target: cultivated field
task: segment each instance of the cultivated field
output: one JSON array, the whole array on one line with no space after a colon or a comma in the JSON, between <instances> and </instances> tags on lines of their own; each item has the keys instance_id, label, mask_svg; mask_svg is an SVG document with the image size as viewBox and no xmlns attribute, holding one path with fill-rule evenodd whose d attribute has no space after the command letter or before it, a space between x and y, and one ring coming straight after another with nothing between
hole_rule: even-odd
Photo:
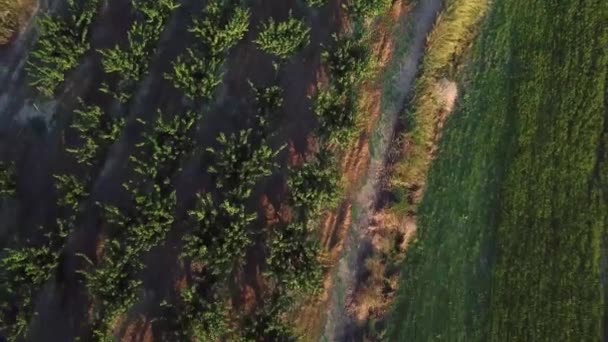
<instances>
[{"instance_id":1,"label":"cultivated field","mask_svg":"<svg viewBox=\"0 0 608 342\"><path fill-rule=\"evenodd\" d=\"M425 195L419 208L416 240L408 249L404 263L399 298L394 310L388 336L389 341L414 341L445 340L456 341L597 341L603 337L604 297L603 283L605 250L602 242L606 234L608 205L606 154L607 77L608 71L607 31L608 5L605 1L497 1L493 2L460 83L463 88L456 110L446 124L437 158L426 180Z\"/></svg>"},{"instance_id":2,"label":"cultivated field","mask_svg":"<svg viewBox=\"0 0 608 342\"><path fill-rule=\"evenodd\" d=\"M0 333L11 341L52 339L95 341L131 340L190 341L288 341L299 337L287 316L300 302L319 293L327 269L319 242L319 219L337 202L342 184L338 160L358 133L357 89L372 71L369 36L363 27L387 9L389 1L357 0L340 2L319 0L271 2L226 0L196 1L118 1L84 0L60 2L35 18L39 38L31 43L28 60L15 62L5 76L11 83L0 86L1 140L0 189L2 216L9 218L0 229ZM13 47L24 48L26 39Z\"/></svg>"}]
</instances>

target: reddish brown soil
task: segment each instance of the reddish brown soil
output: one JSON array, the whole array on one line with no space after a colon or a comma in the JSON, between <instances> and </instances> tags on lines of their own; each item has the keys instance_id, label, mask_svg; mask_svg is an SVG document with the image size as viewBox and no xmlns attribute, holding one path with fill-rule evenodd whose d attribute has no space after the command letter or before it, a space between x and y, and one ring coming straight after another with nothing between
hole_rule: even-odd
<instances>
[{"instance_id":1,"label":"reddish brown soil","mask_svg":"<svg viewBox=\"0 0 608 342\"><path fill-rule=\"evenodd\" d=\"M359 106L362 116L359 136L346 151L342 157L341 168L345 190L345 198L335 211L327 214L323 220L320 231L322 247L324 248L324 261L329 267L324 284L324 290L318 298L312 299L303 306L301 310L294 314L294 320L299 331L303 333L306 341L314 341L319 340L325 319L326 309L329 298L329 293L333 280L331 269L337 262L341 254L346 235L353 219L352 215L353 197L361 185L361 181L368 170L370 151L370 138L381 114L382 80L378 79L367 82L363 85L359 92L360 101ZM392 56L394 44L390 29L395 22L401 18L408 9L404 1L398 0L393 5L387 16L373 27L374 33L372 52L377 64L376 75L383 75L382 70L386 67Z\"/></svg>"}]
</instances>

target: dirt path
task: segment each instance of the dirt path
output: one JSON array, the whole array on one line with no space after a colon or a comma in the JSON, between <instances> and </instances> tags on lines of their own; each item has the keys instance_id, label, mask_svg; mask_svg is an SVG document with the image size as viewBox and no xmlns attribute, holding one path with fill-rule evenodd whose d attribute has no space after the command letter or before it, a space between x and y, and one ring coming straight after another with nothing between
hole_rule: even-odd
<instances>
[{"instance_id":1,"label":"dirt path","mask_svg":"<svg viewBox=\"0 0 608 342\"><path fill-rule=\"evenodd\" d=\"M380 125L377 129L379 138L374 144L374 150L378 153L372 153L368 172L363 186L357 194L353 205L356 215L344 243L344 250L337 266L331 291L331 297L327 310L327 319L322 340L327 341L350 341L356 338L356 325L353 319L347 312L347 308L358 270L362 267L360 255L364 255L367 245L362 242L364 233L370 224L380 189L384 168L399 116L408 97L418 71L418 66L425 49L426 37L431 30L442 7L444 0L429 0L420 2L414 12L403 19L413 20L409 37L401 37L401 39L410 39L409 47L393 80L393 96L390 103L385 103L385 111Z\"/></svg>"}]
</instances>

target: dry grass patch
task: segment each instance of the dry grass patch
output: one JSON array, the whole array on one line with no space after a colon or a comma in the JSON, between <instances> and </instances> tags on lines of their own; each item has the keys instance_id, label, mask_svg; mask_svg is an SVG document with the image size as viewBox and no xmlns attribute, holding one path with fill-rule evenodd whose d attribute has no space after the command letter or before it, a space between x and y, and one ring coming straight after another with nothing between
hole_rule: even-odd
<instances>
[{"instance_id":1,"label":"dry grass patch","mask_svg":"<svg viewBox=\"0 0 608 342\"><path fill-rule=\"evenodd\" d=\"M35 0L0 0L0 45L7 44L18 30L23 26L31 14L35 3Z\"/></svg>"}]
</instances>

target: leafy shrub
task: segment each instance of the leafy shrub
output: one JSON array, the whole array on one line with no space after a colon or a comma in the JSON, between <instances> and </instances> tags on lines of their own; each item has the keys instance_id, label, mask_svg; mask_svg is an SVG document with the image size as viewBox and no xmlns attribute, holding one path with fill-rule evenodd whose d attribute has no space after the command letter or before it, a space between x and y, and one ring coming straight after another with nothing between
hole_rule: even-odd
<instances>
[{"instance_id":1,"label":"leafy shrub","mask_svg":"<svg viewBox=\"0 0 608 342\"><path fill-rule=\"evenodd\" d=\"M297 168L291 168L287 182L289 189L289 202L291 206L298 210L304 211L307 216L314 216L323 208L331 207L336 201L336 196L338 192L340 177L334 165L330 154L326 151L322 151L312 160Z\"/></svg>"},{"instance_id":2,"label":"leafy shrub","mask_svg":"<svg viewBox=\"0 0 608 342\"><path fill-rule=\"evenodd\" d=\"M33 86L43 95L51 98L60 84L64 81L65 73L77 67L80 59L90 48L89 41L89 30L100 0L84 0L81 5L74 0L68 0L69 14L66 18L52 17L47 15L41 16L37 23L40 31L40 36L28 62L27 69Z\"/></svg>"},{"instance_id":3,"label":"leafy shrub","mask_svg":"<svg viewBox=\"0 0 608 342\"><path fill-rule=\"evenodd\" d=\"M71 127L78 132L83 142L79 147L66 148L66 151L72 154L79 163L91 166L99 157L101 152L106 147L117 139L125 124L124 118L119 118L103 117L103 113L100 107L96 106L88 106L83 103L82 108L74 110L74 118Z\"/></svg>"},{"instance_id":4,"label":"leafy shrub","mask_svg":"<svg viewBox=\"0 0 608 342\"><path fill-rule=\"evenodd\" d=\"M270 279L274 279L279 287L297 294L304 294L308 295L316 293L320 289L323 278L323 271L318 261L319 249L318 245L311 237L304 223L297 222L289 224L284 230L279 229L273 232L272 237L268 244L268 252L267 261Z\"/></svg>"},{"instance_id":5,"label":"leafy shrub","mask_svg":"<svg viewBox=\"0 0 608 342\"><path fill-rule=\"evenodd\" d=\"M169 328L162 332L163 337L162 341L232 341L235 331L230 321L230 301L222 298L214 294L211 300L207 300L202 293L207 288L202 288L201 284L197 283L182 290L178 302L174 304L170 304L166 302L160 303L164 310L163 317L168 321Z\"/></svg>"},{"instance_id":6,"label":"leafy shrub","mask_svg":"<svg viewBox=\"0 0 608 342\"><path fill-rule=\"evenodd\" d=\"M251 243L250 235L247 229L248 225L257 217L257 213L250 213L245 210L244 203L232 202L225 200L218 204L214 202L209 194L205 195L199 195L196 208L188 213L198 223L198 228L193 232L184 236L184 251L183 255L197 262L202 262L212 275L226 277L234 268L243 264L246 252Z\"/></svg>"},{"instance_id":7,"label":"leafy shrub","mask_svg":"<svg viewBox=\"0 0 608 342\"><path fill-rule=\"evenodd\" d=\"M6 197L6 198L15 196L16 192L16 173L15 169L13 165L7 165L0 161L0 198Z\"/></svg>"},{"instance_id":8,"label":"leafy shrub","mask_svg":"<svg viewBox=\"0 0 608 342\"><path fill-rule=\"evenodd\" d=\"M342 145L350 141L352 137L356 134L356 126L357 118L353 99L348 95L340 93L333 88L320 90L315 96L313 108L319 122L318 133L320 139L335 144Z\"/></svg>"},{"instance_id":9,"label":"leafy shrub","mask_svg":"<svg viewBox=\"0 0 608 342\"><path fill-rule=\"evenodd\" d=\"M263 23L257 39L254 41L262 51L282 59L287 59L304 47L309 44L309 35L310 29L303 22L292 17L291 12L287 21L276 23L272 17L265 23Z\"/></svg>"},{"instance_id":10,"label":"leafy shrub","mask_svg":"<svg viewBox=\"0 0 608 342\"><path fill-rule=\"evenodd\" d=\"M86 191L86 186L83 181L72 175L55 175L54 177L56 181L56 186L58 194L58 205L61 207L68 208L73 211L77 211L80 204L89 194Z\"/></svg>"},{"instance_id":11,"label":"leafy shrub","mask_svg":"<svg viewBox=\"0 0 608 342\"><path fill-rule=\"evenodd\" d=\"M352 18L356 20L360 20L368 18L373 17L382 13L388 9L392 2L392 0L349 0L342 5L342 6Z\"/></svg>"},{"instance_id":12,"label":"leafy shrub","mask_svg":"<svg viewBox=\"0 0 608 342\"><path fill-rule=\"evenodd\" d=\"M295 333L284 317L287 301L285 297L280 297L280 293L275 293L271 298L267 298L263 306L257 309L254 314L244 320L241 336L244 341L253 341L258 340L263 336L265 341L275 341L288 342L297 341L298 339Z\"/></svg>"},{"instance_id":13,"label":"leafy shrub","mask_svg":"<svg viewBox=\"0 0 608 342\"><path fill-rule=\"evenodd\" d=\"M228 11L221 5L221 1L216 0L209 3L204 10L205 19L195 19L194 25L188 30L194 34L197 40L195 46L188 49L186 54L178 57L177 61L173 64L173 71L165 75L166 79L171 80L176 88L182 90L187 97L192 100L201 99L209 99L216 88L221 82L223 75L220 70L227 52L231 48L244 36L248 29L250 15L248 10L241 7Z\"/></svg>"},{"instance_id":14,"label":"leafy shrub","mask_svg":"<svg viewBox=\"0 0 608 342\"><path fill-rule=\"evenodd\" d=\"M95 340L107 342L114 340L113 331L114 324L120 315L125 313L136 301L139 287L142 282L133 278L137 271L141 270L143 266L139 260L121 257L124 251L117 239L111 239L105 243L104 253L105 257L99 265L95 265L91 260L85 258L91 268L97 267L91 270L80 271L84 276L86 286L90 296L95 299L94 304L97 309L96 315L93 319L93 333Z\"/></svg>"},{"instance_id":15,"label":"leafy shrub","mask_svg":"<svg viewBox=\"0 0 608 342\"><path fill-rule=\"evenodd\" d=\"M105 242L103 259L96 265L86 258L92 268L82 271L85 277L85 284L95 304L94 311L93 333L98 340L105 341L112 341L114 325L119 316L125 313L137 301L140 291L141 281L137 280L137 275L145 267L141 260L141 256L164 241L167 233L172 226L176 203L175 191L167 195L161 192L161 188L154 183L151 190L139 195L134 214L127 216L115 207L109 206L103 206L107 221L115 225L119 232Z\"/></svg>"},{"instance_id":16,"label":"leafy shrub","mask_svg":"<svg viewBox=\"0 0 608 342\"><path fill-rule=\"evenodd\" d=\"M215 90L222 80L222 75L218 72L222 64L221 60L213 57L209 59L200 56L191 49L188 49L186 55L179 56L173 65L173 69L172 73L166 75L166 79L173 81L175 88L180 89L188 98L192 100L200 98L210 98Z\"/></svg>"},{"instance_id":17,"label":"leafy shrub","mask_svg":"<svg viewBox=\"0 0 608 342\"><path fill-rule=\"evenodd\" d=\"M144 156L139 158L134 155L130 156L130 160L134 165L134 171L142 177L135 180L134 183L141 183L149 180L164 181L168 175L175 171L180 157L191 151L194 146L194 142L189 133L190 130L193 126L198 117L193 113L188 111L185 115L179 116L174 116L166 119L160 111L150 130L143 133L143 141L135 145ZM144 120L139 120L140 123L145 124Z\"/></svg>"},{"instance_id":18,"label":"leafy shrub","mask_svg":"<svg viewBox=\"0 0 608 342\"><path fill-rule=\"evenodd\" d=\"M233 9L228 9L221 4L222 0L214 0L207 5L203 14L205 19L194 19L194 25L188 30L195 35L199 44L206 49L211 56L218 56L226 52L240 41L248 30L250 14L249 10L241 7L237 7Z\"/></svg>"},{"instance_id":19,"label":"leafy shrub","mask_svg":"<svg viewBox=\"0 0 608 342\"><path fill-rule=\"evenodd\" d=\"M327 0L306 0L306 3L309 7L314 8L320 7L326 4Z\"/></svg>"},{"instance_id":20,"label":"leafy shrub","mask_svg":"<svg viewBox=\"0 0 608 342\"><path fill-rule=\"evenodd\" d=\"M217 140L221 147L219 150L211 147L207 148L207 152L211 153L214 158L214 162L208 167L208 172L213 175L217 189L227 189L234 198L248 198L254 186L260 178L271 175L272 171L276 166L274 159L280 150L274 151L264 142L258 147L251 141L252 129L240 130L237 134L226 135L221 132Z\"/></svg>"},{"instance_id":21,"label":"leafy shrub","mask_svg":"<svg viewBox=\"0 0 608 342\"><path fill-rule=\"evenodd\" d=\"M118 74L120 78L116 89L110 89L107 85L100 88L104 92L109 93L122 102L128 101L137 82L148 72L150 61L155 52L155 48L157 44L165 25L171 14L179 5L173 0L162 0L151 2L137 0L133 2L133 6L140 19L133 24L128 32L128 43L126 48L116 47L100 51L103 57L102 64L105 72L109 74L114 73Z\"/></svg>"},{"instance_id":22,"label":"leafy shrub","mask_svg":"<svg viewBox=\"0 0 608 342\"><path fill-rule=\"evenodd\" d=\"M34 309L34 300L38 290L51 276L58 263L58 255L45 246L40 248L32 247L26 247L18 249L7 249L0 260L0 281L3 285L0 289L0 320L4 334L10 340L16 340L27 337L27 328Z\"/></svg>"},{"instance_id":23,"label":"leafy shrub","mask_svg":"<svg viewBox=\"0 0 608 342\"><path fill-rule=\"evenodd\" d=\"M338 90L343 91L351 90L363 80L369 77L371 72L371 62L369 50L360 39L356 39L351 37L339 37L334 35L335 46L331 51L324 51L322 54L322 60L327 66L332 78L332 82Z\"/></svg>"},{"instance_id":24,"label":"leafy shrub","mask_svg":"<svg viewBox=\"0 0 608 342\"><path fill-rule=\"evenodd\" d=\"M279 116L281 113L280 109L283 104L283 98L282 94L283 90L278 86L262 87L256 88L251 84L255 96L256 102L257 112L255 116L255 120L252 124L256 127L253 132L252 140L261 141L265 140L271 135L273 130L277 128Z\"/></svg>"}]
</instances>

